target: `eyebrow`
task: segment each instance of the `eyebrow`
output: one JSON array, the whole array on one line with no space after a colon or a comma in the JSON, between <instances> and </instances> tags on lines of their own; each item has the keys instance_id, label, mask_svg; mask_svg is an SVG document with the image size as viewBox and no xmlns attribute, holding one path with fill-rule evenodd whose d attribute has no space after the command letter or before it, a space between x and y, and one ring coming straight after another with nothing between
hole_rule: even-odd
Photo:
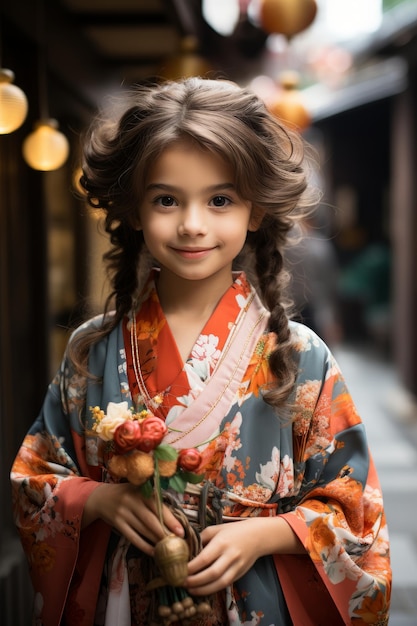
<instances>
[{"instance_id":1,"label":"eyebrow","mask_svg":"<svg viewBox=\"0 0 417 626\"><path fill-rule=\"evenodd\" d=\"M151 183L146 187L146 191L150 191L157 190L171 192L180 192L181 188L175 186L162 183ZM235 190L235 184L228 182L213 185L208 187L202 191L207 192L215 193L216 191L229 190Z\"/></svg>"}]
</instances>

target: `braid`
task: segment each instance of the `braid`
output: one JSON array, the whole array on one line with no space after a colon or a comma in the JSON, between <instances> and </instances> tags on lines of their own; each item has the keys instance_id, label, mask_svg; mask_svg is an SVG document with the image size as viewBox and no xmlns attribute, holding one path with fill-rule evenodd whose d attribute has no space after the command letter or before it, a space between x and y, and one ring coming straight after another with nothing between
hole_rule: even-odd
<instances>
[{"instance_id":1,"label":"braid","mask_svg":"<svg viewBox=\"0 0 417 626\"><path fill-rule=\"evenodd\" d=\"M102 256L105 261L109 272L113 273L112 282L113 289L108 298L109 302L114 296L117 322L130 310L132 304L132 299L138 288L138 274L137 270L139 259L141 255L143 247L143 236L141 231L134 230L125 223L121 223L117 228L110 233L110 240L113 247Z\"/></svg>"},{"instance_id":2,"label":"braid","mask_svg":"<svg viewBox=\"0 0 417 626\"><path fill-rule=\"evenodd\" d=\"M84 376L91 376L88 370L87 363L90 345L97 342L112 331L124 316L128 313L132 306L133 299L139 288L138 281L138 271L139 259L144 252L143 237L141 232L128 227L123 223L111 230L106 218L106 230L110 235L110 240L113 247L103 255L111 280L112 289L105 302L103 322L99 327L93 327L76 335L68 345L68 353L79 373ZM107 315L113 302L115 303L115 310L114 315Z\"/></svg>"},{"instance_id":3,"label":"braid","mask_svg":"<svg viewBox=\"0 0 417 626\"><path fill-rule=\"evenodd\" d=\"M278 407L286 400L293 386L296 372L291 354L292 350L292 344L287 310L289 305L285 300L285 290L289 281L288 273L284 269L284 260L279 243L286 241L287 232L293 223L289 221L286 227L283 222L279 224L267 217L263 226L258 232L253 233L253 248L255 256L255 271L259 294L270 314L269 330L277 335L277 344L269 359L270 369L280 383L269 390L264 395L266 401L272 405Z\"/></svg>"}]
</instances>

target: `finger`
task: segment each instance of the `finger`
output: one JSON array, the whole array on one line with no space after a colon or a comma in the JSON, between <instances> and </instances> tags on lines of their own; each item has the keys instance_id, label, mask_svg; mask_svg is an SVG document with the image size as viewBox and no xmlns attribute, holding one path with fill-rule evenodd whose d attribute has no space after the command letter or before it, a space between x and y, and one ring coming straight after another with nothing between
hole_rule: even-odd
<instances>
[{"instance_id":1,"label":"finger","mask_svg":"<svg viewBox=\"0 0 417 626\"><path fill-rule=\"evenodd\" d=\"M200 534L203 546L207 545L215 535L223 531L223 526L221 525L215 525L213 526L209 526L204 529L203 530Z\"/></svg>"},{"instance_id":2,"label":"finger","mask_svg":"<svg viewBox=\"0 0 417 626\"><path fill-rule=\"evenodd\" d=\"M162 524L159 516L158 509L155 498L144 498L136 494L134 507L129 510L134 515L133 519L127 512L129 524L133 526L136 531L143 535L154 544L165 536L167 532L172 532L178 536L184 536L184 529L181 523L177 519L170 508L164 505L162 508Z\"/></svg>"},{"instance_id":3,"label":"finger","mask_svg":"<svg viewBox=\"0 0 417 626\"><path fill-rule=\"evenodd\" d=\"M164 504L162 507L162 524L159 517L157 504L156 503L155 498L150 498L141 500L148 510L152 512L152 514L156 519L156 523L152 518L152 529L158 539L162 539L166 534L167 530L179 536L184 536L184 529L182 525L175 516L170 508ZM144 522L149 520L148 516L145 516ZM140 512L137 517L141 517Z\"/></svg>"},{"instance_id":4,"label":"finger","mask_svg":"<svg viewBox=\"0 0 417 626\"><path fill-rule=\"evenodd\" d=\"M150 512L142 512L139 517L133 512L129 512L126 517L127 524L137 533L144 537L149 543L154 545L164 536L164 532L156 516L155 516Z\"/></svg>"},{"instance_id":5,"label":"finger","mask_svg":"<svg viewBox=\"0 0 417 626\"><path fill-rule=\"evenodd\" d=\"M163 520L165 527L178 536L183 537L185 533L183 525L177 519L170 508L164 505L163 508Z\"/></svg>"},{"instance_id":6,"label":"finger","mask_svg":"<svg viewBox=\"0 0 417 626\"><path fill-rule=\"evenodd\" d=\"M138 546L138 540L136 535L141 535L148 543L155 544L159 539L163 537L164 532L155 512L151 501L147 502L140 497L137 492L132 491L123 494L116 512L112 520L112 525L120 531L125 536L131 540L133 532L134 542Z\"/></svg>"},{"instance_id":7,"label":"finger","mask_svg":"<svg viewBox=\"0 0 417 626\"><path fill-rule=\"evenodd\" d=\"M154 545L147 540L147 538L138 532L131 526L127 523L125 526L121 526L120 531L127 540L133 545L144 553L150 556L154 556Z\"/></svg>"},{"instance_id":8,"label":"finger","mask_svg":"<svg viewBox=\"0 0 417 626\"><path fill-rule=\"evenodd\" d=\"M226 562L228 561L219 558L213 565L197 573L198 574L188 576L186 583L186 585L191 594L200 596L209 595L217 592L225 588L233 582L235 578L235 568Z\"/></svg>"},{"instance_id":9,"label":"finger","mask_svg":"<svg viewBox=\"0 0 417 626\"><path fill-rule=\"evenodd\" d=\"M203 548L188 564L188 570L190 575L195 574L208 568L221 556L225 554L227 550L230 550L230 546L219 539L213 542L212 541L214 537L220 533L223 527L221 526L211 526L213 527L208 527L202 531L201 536Z\"/></svg>"}]
</instances>

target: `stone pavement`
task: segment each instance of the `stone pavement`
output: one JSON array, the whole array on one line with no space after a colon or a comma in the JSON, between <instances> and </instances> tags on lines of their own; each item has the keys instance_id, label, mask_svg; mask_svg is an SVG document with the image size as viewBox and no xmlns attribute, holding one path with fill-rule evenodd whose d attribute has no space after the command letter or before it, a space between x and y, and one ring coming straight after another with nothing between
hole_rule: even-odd
<instances>
[{"instance_id":1,"label":"stone pavement","mask_svg":"<svg viewBox=\"0 0 417 626\"><path fill-rule=\"evenodd\" d=\"M354 401L367 429L370 447L379 475L382 487L391 543L393 578L392 608L389 626L417 626L417 404L401 386L392 364L382 357L368 350L355 347L342 346L333 350L341 368Z\"/></svg>"}]
</instances>

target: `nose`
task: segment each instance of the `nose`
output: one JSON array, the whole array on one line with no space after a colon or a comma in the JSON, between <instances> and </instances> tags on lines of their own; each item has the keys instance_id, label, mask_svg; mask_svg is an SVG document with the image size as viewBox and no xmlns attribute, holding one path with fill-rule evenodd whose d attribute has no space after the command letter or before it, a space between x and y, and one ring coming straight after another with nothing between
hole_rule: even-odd
<instances>
[{"instance_id":1,"label":"nose","mask_svg":"<svg viewBox=\"0 0 417 626\"><path fill-rule=\"evenodd\" d=\"M208 230L207 219L207 214L203 207L196 204L186 206L181 213L181 219L178 227L178 231L181 236L195 237L207 234Z\"/></svg>"}]
</instances>

